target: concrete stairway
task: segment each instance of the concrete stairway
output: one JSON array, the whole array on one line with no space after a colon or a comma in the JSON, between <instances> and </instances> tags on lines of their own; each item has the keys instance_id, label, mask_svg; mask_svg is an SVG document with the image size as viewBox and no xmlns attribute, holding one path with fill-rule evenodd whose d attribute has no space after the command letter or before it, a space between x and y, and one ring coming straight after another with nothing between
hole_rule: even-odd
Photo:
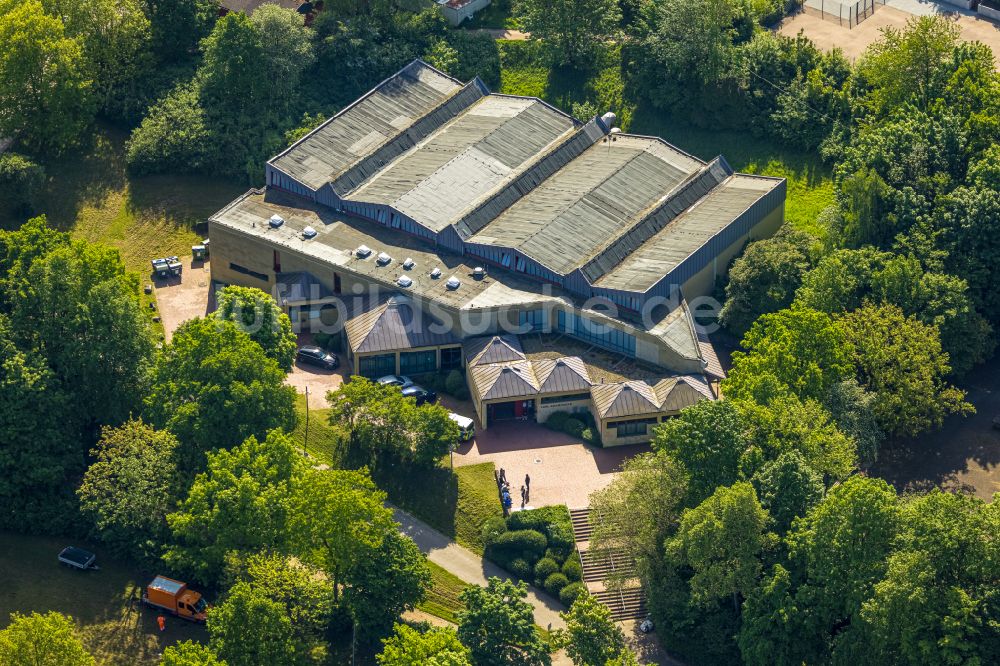
<instances>
[{"instance_id":1,"label":"concrete stairway","mask_svg":"<svg viewBox=\"0 0 1000 666\"><path fill-rule=\"evenodd\" d=\"M591 552L589 542L593 532L589 508L570 510L576 544L580 553L583 572L583 580L590 592L610 609L612 617L616 620L628 620L645 618L647 612L645 595L635 578L636 567L633 559L622 550L614 550L598 554ZM605 583L612 575L621 576L630 580L622 590L613 590L605 588Z\"/></svg>"}]
</instances>

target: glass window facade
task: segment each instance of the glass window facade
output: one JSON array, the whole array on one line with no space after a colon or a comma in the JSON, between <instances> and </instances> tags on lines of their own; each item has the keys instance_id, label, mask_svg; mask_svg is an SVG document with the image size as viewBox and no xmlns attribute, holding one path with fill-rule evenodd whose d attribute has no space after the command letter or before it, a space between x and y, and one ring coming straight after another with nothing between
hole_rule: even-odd
<instances>
[{"instance_id":1,"label":"glass window facade","mask_svg":"<svg viewBox=\"0 0 1000 666\"><path fill-rule=\"evenodd\" d=\"M558 311L558 330L574 337L594 344L612 351L621 352L634 358L636 349L636 341L634 336L618 329L577 316L573 313Z\"/></svg>"},{"instance_id":2,"label":"glass window facade","mask_svg":"<svg viewBox=\"0 0 1000 666\"><path fill-rule=\"evenodd\" d=\"M435 371L437 368L437 354L436 350L423 350L425 351L407 352L400 353L400 374L406 375L426 373Z\"/></svg>"},{"instance_id":3,"label":"glass window facade","mask_svg":"<svg viewBox=\"0 0 1000 666\"><path fill-rule=\"evenodd\" d=\"M617 436L622 437L644 435L648 434L648 426L658 423L656 418L644 418L624 421L610 422L608 425L609 429L613 429L617 431Z\"/></svg>"},{"instance_id":4,"label":"glass window facade","mask_svg":"<svg viewBox=\"0 0 1000 666\"><path fill-rule=\"evenodd\" d=\"M519 324L522 332L533 332L546 331L548 318L546 311L542 309L519 312Z\"/></svg>"},{"instance_id":5,"label":"glass window facade","mask_svg":"<svg viewBox=\"0 0 1000 666\"><path fill-rule=\"evenodd\" d=\"M377 355L361 357L358 362L358 373L362 376L369 378L374 379L390 374L395 374L396 370L395 365L395 354L383 354Z\"/></svg>"},{"instance_id":6,"label":"glass window facade","mask_svg":"<svg viewBox=\"0 0 1000 666\"><path fill-rule=\"evenodd\" d=\"M462 351L461 347L454 347L450 348L444 348L440 350L441 357L440 368L443 371L449 371L453 369L460 368L462 363Z\"/></svg>"},{"instance_id":7,"label":"glass window facade","mask_svg":"<svg viewBox=\"0 0 1000 666\"><path fill-rule=\"evenodd\" d=\"M541 404L543 405L556 404L574 401L589 401L591 398L590 392L586 393L571 394L559 396L541 397Z\"/></svg>"}]
</instances>

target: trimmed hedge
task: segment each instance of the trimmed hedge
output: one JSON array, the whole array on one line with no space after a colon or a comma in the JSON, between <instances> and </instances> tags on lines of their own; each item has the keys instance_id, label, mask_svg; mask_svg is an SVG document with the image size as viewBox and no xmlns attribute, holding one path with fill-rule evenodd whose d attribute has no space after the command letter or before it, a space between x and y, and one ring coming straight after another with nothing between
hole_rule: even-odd
<instances>
[{"instance_id":1,"label":"trimmed hedge","mask_svg":"<svg viewBox=\"0 0 1000 666\"><path fill-rule=\"evenodd\" d=\"M578 555L575 553L563 563L561 570L570 582L578 582L582 580L582 566Z\"/></svg>"},{"instance_id":2,"label":"trimmed hedge","mask_svg":"<svg viewBox=\"0 0 1000 666\"><path fill-rule=\"evenodd\" d=\"M543 533L533 530L512 530L500 534L496 539L491 548L495 552L512 554L511 557L523 555L527 556L534 555L532 563L542 557L546 550L548 541Z\"/></svg>"},{"instance_id":3,"label":"trimmed hedge","mask_svg":"<svg viewBox=\"0 0 1000 666\"><path fill-rule=\"evenodd\" d=\"M558 597L561 590L569 584L569 581L565 575L560 572L552 574L545 579L544 588L550 595Z\"/></svg>"},{"instance_id":4,"label":"trimmed hedge","mask_svg":"<svg viewBox=\"0 0 1000 666\"><path fill-rule=\"evenodd\" d=\"M570 607L576 600L580 596L584 594L589 594L585 586L580 582L575 582L567 585L560 590L559 595L559 599L565 606Z\"/></svg>"},{"instance_id":5,"label":"trimmed hedge","mask_svg":"<svg viewBox=\"0 0 1000 666\"><path fill-rule=\"evenodd\" d=\"M506 567L512 574L522 579L530 577L532 572L532 566L525 558L514 558Z\"/></svg>"},{"instance_id":6,"label":"trimmed hedge","mask_svg":"<svg viewBox=\"0 0 1000 666\"><path fill-rule=\"evenodd\" d=\"M535 564L534 572L536 582L536 586L540 580L542 583L552 574L560 571L559 563L553 559L548 557L544 557Z\"/></svg>"},{"instance_id":7,"label":"trimmed hedge","mask_svg":"<svg viewBox=\"0 0 1000 666\"><path fill-rule=\"evenodd\" d=\"M503 518L499 516L490 516L484 523L481 529L482 538L485 546L488 547L496 543L499 537L508 531L507 525Z\"/></svg>"},{"instance_id":8,"label":"trimmed hedge","mask_svg":"<svg viewBox=\"0 0 1000 666\"><path fill-rule=\"evenodd\" d=\"M549 415L543 425L550 429L563 432L592 445L601 446L599 431L590 414L582 412L570 414L564 411L558 411Z\"/></svg>"}]
</instances>

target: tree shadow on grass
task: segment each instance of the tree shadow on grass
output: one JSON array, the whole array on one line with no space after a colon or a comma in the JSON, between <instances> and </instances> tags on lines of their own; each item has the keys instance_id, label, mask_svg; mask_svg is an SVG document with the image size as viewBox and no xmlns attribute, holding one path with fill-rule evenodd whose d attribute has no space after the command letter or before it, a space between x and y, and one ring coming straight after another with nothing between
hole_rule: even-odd
<instances>
[{"instance_id":1,"label":"tree shadow on grass","mask_svg":"<svg viewBox=\"0 0 1000 666\"><path fill-rule=\"evenodd\" d=\"M440 532L451 538L456 537L456 521L458 506L458 477L449 469L419 467L400 462L386 462L377 467L373 476L378 486L384 490L393 504L419 518Z\"/></svg>"},{"instance_id":2,"label":"tree shadow on grass","mask_svg":"<svg viewBox=\"0 0 1000 666\"><path fill-rule=\"evenodd\" d=\"M203 230L208 218L247 190L249 186L226 179L194 175L157 175L130 179L126 210L137 219L160 219L176 228Z\"/></svg>"}]
</instances>

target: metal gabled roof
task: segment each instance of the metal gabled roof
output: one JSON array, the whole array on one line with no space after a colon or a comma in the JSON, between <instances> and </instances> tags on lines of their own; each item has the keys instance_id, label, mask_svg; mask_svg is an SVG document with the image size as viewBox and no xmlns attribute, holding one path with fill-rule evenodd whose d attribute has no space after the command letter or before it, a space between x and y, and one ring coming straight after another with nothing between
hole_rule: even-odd
<instances>
[{"instance_id":1,"label":"metal gabled roof","mask_svg":"<svg viewBox=\"0 0 1000 666\"><path fill-rule=\"evenodd\" d=\"M482 365L473 366L468 369L474 386L480 399L485 400L510 399L522 397L532 397L538 393L539 386L530 362L524 361L512 362L514 363Z\"/></svg>"},{"instance_id":2,"label":"metal gabled roof","mask_svg":"<svg viewBox=\"0 0 1000 666\"><path fill-rule=\"evenodd\" d=\"M459 343L459 339L450 329L446 330L441 322L433 318L414 305L410 299L401 295L391 295L385 302L378 304L347 321L345 328L351 350L356 353L374 353Z\"/></svg>"},{"instance_id":3,"label":"metal gabled roof","mask_svg":"<svg viewBox=\"0 0 1000 666\"><path fill-rule=\"evenodd\" d=\"M677 412L704 399L714 399L711 389L704 381L692 376L680 376L661 380L654 385L654 389L661 411Z\"/></svg>"},{"instance_id":4,"label":"metal gabled roof","mask_svg":"<svg viewBox=\"0 0 1000 666\"><path fill-rule=\"evenodd\" d=\"M539 383L539 393L560 393L589 390L593 383L586 365L581 358L573 356L554 359L541 359L532 361L533 370Z\"/></svg>"},{"instance_id":5,"label":"metal gabled roof","mask_svg":"<svg viewBox=\"0 0 1000 666\"><path fill-rule=\"evenodd\" d=\"M483 365L519 361L524 361L525 357L519 340L516 336L500 335L498 336L474 338L463 342L463 349L467 366Z\"/></svg>"},{"instance_id":6,"label":"metal gabled roof","mask_svg":"<svg viewBox=\"0 0 1000 666\"><path fill-rule=\"evenodd\" d=\"M644 381L630 381L621 383L599 384L591 387L591 395L598 412L602 418L619 418L652 414L660 412L659 403L652 387Z\"/></svg>"}]
</instances>

